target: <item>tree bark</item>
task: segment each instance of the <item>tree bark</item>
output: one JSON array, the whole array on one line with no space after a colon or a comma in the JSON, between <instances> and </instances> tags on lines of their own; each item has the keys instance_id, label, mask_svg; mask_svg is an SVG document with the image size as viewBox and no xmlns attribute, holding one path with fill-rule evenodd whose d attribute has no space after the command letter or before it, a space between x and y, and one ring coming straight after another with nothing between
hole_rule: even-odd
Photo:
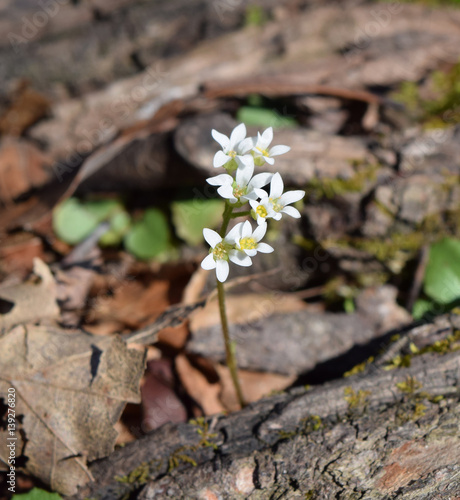
<instances>
[{"instance_id":1,"label":"tree bark","mask_svg":"<svg viewBox=\"0 0 460 500\"><path fill-rule=\"evenodd\" d=\"M456 498L460 493L460 403L459 399L460 363L457 328L459 317L452 315L437 318L433 323L411 327L401 333L400 340L393 344L361 373L311 388L297 387L285 393L264 399L230 415L219 415L196 422L166 426L120 449L91 467L95 481L74 498L120 499L129 494L130 498L149 499L176 498L196 499L223 498L261 498L420 499ZM407 368L397 367L399 358L405 355ZM418 350L418 355L407 355Z\"/></svg>"}]
</instances>

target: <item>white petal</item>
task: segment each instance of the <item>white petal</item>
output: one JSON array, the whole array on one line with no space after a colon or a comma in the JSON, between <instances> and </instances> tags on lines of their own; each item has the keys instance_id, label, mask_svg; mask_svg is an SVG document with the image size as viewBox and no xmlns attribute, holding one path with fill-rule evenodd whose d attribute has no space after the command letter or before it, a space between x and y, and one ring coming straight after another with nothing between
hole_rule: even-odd
<instances>
[{"instance_id":1,"label":"white petal","mask_svg":"<svg viewBox=\"0 0 460 500\"><path fill-rule=\"evenodd\" d=\"M263 225L259 225L255 230L253 234L254 239L258 242L263 238L266 232L267 228L267 224Z\"/></svg>"},{"instance_id":2,"label":"white petal","mask_svg":"<svg viewBox=\"0 0 460 500\"><path fill-rule=\"evenodd\" d=\"M279 220L282 218L282 214L281 213L277 213L275 212L272 216L270 213L270 215L273 219L278 221Z\"/></svg>"},{"instance_id":3,"label":"white petal","mask_svg":"<svg viewBox=\"0 0 460 500\"><path fill-rule=\"evenodd\" d=\"M260 216L261 215L257 215L257 222L259 225L262 224L266 224L266 220L265 218Z\"/></svg>"},{"instance_id":4,"label":"white petal","mask_svg":"<svg viewBox=\"0 0 460 500\"><path fill-rule=\"evenodd\" d=\"M269 154L271 156L276 156L284 154L290 151L291 148L289 146L281 145L276 145L270 149Z\"/></svg>"},{"instance_id":5,"label":"white petal","mask_svg":"<svg viewBox=\"0 0 460 500\"><path fill-rule=\"evenodd\" d=\"M244 123L242 123L233 129L233 130L230 136L230 145L232 149L236 149L235 148L239 143L245 139L246 135L246 128Z\"/></svg>"},{"instance_id":6,"label":"white petal","mask_svg":"<svg viewBox=\"0 0 460 500\"><path fill-rule=\"evenodd\" d=\"M253 191L248 191L245 195L241 196L240 201L244 201L257 200L258 198L257 194Z\"/></svg>"},{"instance_id":7,"label":"white petal","mask_svg":"<svg viewBox=\"0 0 460 500\"><path fill-rule=\"evenodd\" d=\"M225 135L213 129L211 133L213 138L219 143L224 150L227 150L230 144L230 139Z\"/></svg>"},{"instance_id":8,"label":"white petal","mask_svg":"<svg viewBox=\"0 0 460 500\"><path fill-rule=\"evenodd\" d=\"M255 188L254 191L261 200L267 199L268 202L268 195L266 191L262 189L258 188Z\"/></svg>"},{"instance_id":9,"label":"white petal","mask_svg":"<svg viewBox=\"0 0 460 500\"><path fill-rule=\"evenodd\" d=\"M258 201L250 199L249 202L250 205L253 210L256 210L257 206L258 207L260 203Z\"/></svg>"},{"instance_id":10,"label":"white petal","mask_svg":"<svg viewBox=\"0 0 460 500\"><path fill-rule=\"evenodd\" d=\"M249 186L255 188L261 188L266 185L269 184L273 176L273 174L269 173L262 173L255 175L250 181L248 185Z\"/></svg>"},{"instance_id":11,"label":"white petal","mask_svg":"<svg viewBox=\"0 0 460 500\"><path fill-rule=\"evenodd\" d=\"M213 248L219 243L223 240L222 239L220 235L215 231L207 228L203 228L203 235L208 244Z\"/></svg>"},{"instance_id":12,"label":"white petal","mask_svg":"<svg viewBox=\"0 0 460 500\"><path fill-rule=\"evenodd\" d=\"M254 143L252 138L246 138L239 143L237 149L237 153L240 155L244 155L248 153L253 147Z\"/></svg>"},{"instance_id":13,"label":"white petal","mask_svg":"<svg viewBox=\"0 0 460 500\"><path fill-rule=\"evenodd\" d=\"M259 243L257 247L257 251L261 253L270 253L274 251L273 247L265 243Z\"/></svg>"},{"instance_id":14,"label":"white petal","mask_svg":"<svg viewBox=\"0 0 460 500\"><path fill-rule=\"evenodd\" d=\"M267 148L272 141L273 139L273 129L274 128L270 127L263 132L261 138L261 142L263 145L262 149L267 149Z\"/></svg>"},{"instance_id":15,"label":"white petal","mask_svg":"<svg viewBox=\"0 0 460 500\"><path fill-rule=\"evenodd\" d=\"M220 186L225 184L228 183L232 184L233 180L233 178L228 174L219 174L219 175L206 179L207 183L211 185L216 186Z\"/></svg>"},{"instance_id":16,"label":"white petal","mask_svg":"<svg viewBox=\"0 0 460 500\"><path fill-rule=\"evenodd\" d=\"M238 167L237 171L236 172L236 182L239 187L247 186L252 177L254 170L254 165L253 163L251 164Z\"/></svg>"},{"instance_id":17,"label":"white petal","mask_svg":"<svg viewBox=\"0 0 460 500\"><path fill-rule=\"evenodd\" d=\"M201 264L201 267L206 270L216 269L216 262L212 254L208 254L203 260Z\"/></svg>"},{"instance_id":18,"label":"white petal","mask_svg":"<svg viewBox=\"0 0 460 500\"><path fill-rule=\"evenodd\" d=\"M230 184L226 184L220 187L219 187L217 191L220 196L225 199L229 199L232 203L236 203L237 201L233 194L233 188Z\"/></svg>"},{"instance_id":19,"label":"white petal","mask_svg":"<svg viewBox=\"0 0 460 500\"><path fill-rule=\"evenodd\" d=\"M237 241L241 238L243 222L240 222L233 227L225 237L225 241L231 244L236 244Z\"/></svg>"},{"instance_id":20,"label":"white petal","mask_svg":"<svg viewBox=\"0 0 460 500\"><path fill-rule=\"evenodd\" d=\"M250 222L249 221L245 221L243 224L241 232L241 237L243 238L250 237L252 234L252 227Z\"/></svg>"},{"instance_id":21,"label":"white petal","mask_svg":"<svg viewBox=\"0 0 460 500\"><path fill-rule=\"evenodd\" d=\"M301 216L300 212L298 210L291 206L286 206L280 211L294 218L300 218Z\"/></svg>"},{"instance_id":22,"label":"white petal","mask_svg":"<svg viewBox=\"0 0 460 500\"><path fill-rule=\"evenodd\" d=\"M216 168L220 167L226 164L231 158L228 157L224 152L220 151L218 151L215 155L213 161L213 166Z\"/></svg>"},{"instance_id":23,"label":"white petal","mask_svg":"<svg viewBox=\"0 0 460 500\"><path fill-rule=\"evenodd\" d=\"M280 198L279 203L284 206L298 201L302 199L305 195L305 191L301 190L296 190L294 191L289 191L283 194Z\"/></svg>"},{"instance_id":24,"label":"white petal","mask_svg":"<svg viewBox=\"0 0 460 500\"><path fill-rule=\"evenodd\" d=\"M239 155L235 157L235 159L240 167L244 168L249 167L254 167L254 159L252 155L247 155L239 156Z\"/></svg>"},{"instance_id":25,"label":"white petal","mask_svg":"<svg viewBox=\"0 0 460 500\"><path fill-rule=\"evenodd\" d=\"M257 250L255 249L245 249L244 251L248 256L252 257L256 256L257 252Z\"/></svg>"},{"instance_id":26,"label":"white petal","mask_svg":"<svg viewBox=\"0 0 460 500\"><path fill-rule=\"evenodd\" d=\"M284 187L283 181L280 174L278 172L274 174L270 184L270 198L279 198L282 194Z\"/></svg>"},{"instance_id":27,"label":"white petal","mask_svg":"<svg viewBox=\"0 0 460 500\"><path fill-rule=\"evenodd\" d=\"M250 257L243 252L241 251L235 250L231 250L229 253L229 258L232 262L236 264L244 267L248 267L252 265L252 261Z\"/></svg>"},{"instance_id":28,"label":"white petal","mask_svg":"<svg viewBox=\"0 0 460 500\"><path fill-rule=\"evenodd\" d=\"M218 260L216 263L216 274L217 278L220 282L224 282L227 278L229 273L229 265L227 261L225 260Z\"/></svg>"},{"instance_id":29,"label":"white petal","mask_svg":"<svg viewBox=\"0 0 460 500\"><path fill-rule=\"evenodd\" d=\"M272 158L265 156L261 157L265 160L265 162L271 165L273 165L275 162L276 161Z\"/></svg>"}]
</instances>

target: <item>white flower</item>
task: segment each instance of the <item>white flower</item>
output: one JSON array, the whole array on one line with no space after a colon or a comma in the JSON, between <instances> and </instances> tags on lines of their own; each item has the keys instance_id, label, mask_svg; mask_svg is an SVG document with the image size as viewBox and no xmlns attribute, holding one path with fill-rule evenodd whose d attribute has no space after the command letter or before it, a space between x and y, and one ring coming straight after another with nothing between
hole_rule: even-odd
<instances>
[{"instance_id":1,"label":"white flower","mask_svg":"<svg viewBox=\"0 0 460 500\"><path fill-rule=\"evenodd\" d=\"M217 190L220 196L228 200L233 204L240 202L245 203L250 200L256 200L258 197L255 190L261 188L266 185L271 181L273 174L269 173L261 173L252 177L254 170L254 164L242 168L238 168L236 172L236 180L230 174L221 174L207 179L208 183L214 186L220 186Z\"/></svg>"},{"instance_id":2,"label":"white flower","mask_svg":"<svg viewBox=\"0 0 460 500\"><path fill-rule=\"evenodd\" d=\"M254 158L254 161L257 166L262 166L266 162L273 165L275 160L274 161L273 157L286 153L291 149L289 146L281 145L274 146L268 150L268 147L271 143L273 139L273 130L271 126L262 133L262 135L259 133L256 141L254 138L255 144L252 149Z\"/></svg>"},{"instance_id":3,"label":"white flower","mask_svg":"<svg viewBox=\"0 0 460 500\"><path fill-rule=\"evenodd\" d=\"M216 269L216 274L217 278L220 282L224 282L227 278L229 273L229 260L241 266L247 267L252 264L251 258L242 251L235 248L237 238L239 237L243 223L239 223L223 238L216 232L207 228L203 228L203 235L205 239L211 247L209 255L205 257L201 264L202 268L207 270Z\"/></svg>"},{"instance_id":4,"label":"white flower","mask_svg":"<svg viewBox=\"0 0 460 500\"><path fill-rule=\"evenodd\" d=\"M288 205L302 199L306 192L301 190L289 191L283 194L284 185L280 174L277 173L273 175L270 185L270 192L269 196L263 189L256 189L257 195L261 198L259 202L250 199L250 204L256 215L258 224L264 223L267 218L272 218L276 220L280 220L283 213L295 218L300 218L300 214L298 210Z\"/></svg>"},{"instance_id":5,"label":"white flower","mask_svg":"<svg viewBox=\"0 0 460 500\"><path fill-rule=\"evenodd\" d=\"M269 245L260 241L264 236L267 229L267 225L266 223L258 225L253 233L250 221L245 221L240 228L240 233L236 243L236 247L250 257L254 257L258 252L263 253L270 253L275 250Z\"/></svg>"},{"instance_id":6,"label":"white flower","mask_svg":"<svg viewBox=\"0 0 460 500\"><path fill-rule=\"evenodd\" d=\"M228 169L233 170L240 166L242 167L252 165L254 160L250 152L253 142L251 138L246 138L246 128L244 124L241 124L234 128L229 137L213 129L212 132L212 137L219 143L222 148L222 151L218 151L214 156L213 165L216 168L224 166Z\"/></svg>"}]
</instances>

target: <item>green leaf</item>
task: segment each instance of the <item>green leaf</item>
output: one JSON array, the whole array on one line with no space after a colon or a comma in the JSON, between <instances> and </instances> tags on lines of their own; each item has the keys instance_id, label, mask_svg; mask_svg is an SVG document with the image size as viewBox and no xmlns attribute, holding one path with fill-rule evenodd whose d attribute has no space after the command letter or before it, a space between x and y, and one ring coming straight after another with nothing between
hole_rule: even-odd
<instances>
[{"instance_id":1,"label":"green leaf","mask_svg":"<svg viewBox=\"0 0 460 500\"><path fill-rule=\"evenodd\" d=\"M243 106L238 110L237 117L237 121L243 122L248 126L255 126L268 128L270 126L274 128L289 127L293 128L297 126L296 120L290 117L284 116L280 114L274 109L270 109L262 107L257 107Z\"/></svg>"},{"instance_id":2,"label":"green leaf","mask_svg":"<svg viewBox=\"0 0 460 500\"><path fill-rule=\"evenodd\" d=\"M449 304L460 298L460 240L446 238L441 241L432 245L430 249L429 260L425 273L424 288L425 293L435 301L441 304Z\"/></svg>"},{"instance_id":3,"label":"green leaf","mask_svg":"<svg viewBox=\"0 0 460 500\"><path fill-rule=\"evenodd\" d=\"M120 212L125 210L118 200L106 200L88 201L82 202L76 198L69 198L57 207L53 213L53 227L55 232L60 239L70 244L77 244L92 233L99 223L111 217L115 217Z\"/></svg>"},{"instance_id":4,"label":"green leaf","mask_svg":"<svg viewBox=\"0 0 460 500\"><path fill-rule=\"evenodd\" d=\"M62 500L62 498L59 494L55 493L51 493L41 489L35 487L27 493L21 494L17 494L13 495L12 500Z\"/></svg>"},{"instance_id":5,"label":"green leaf","mask_svg":"<svg viewBox=\"0 0 460 500\"><path fill-rule=\"evenodd\" d=\"M74 198L69 198L56 207L53 213L53 228L58 238L67 243L72 244L77 244L92 233L97 226L99 222L96 216L85 209L78 199Z\"/></svg>"},{"instance_id":6,"label":"green leaf","mask_svg":"<svg viewBox=\"0 0 460 500\"><path fill-rule=\"evenodd\" d=\"M415 320L421 319L428 313L432 310L433 306L433 302L425 299L419 299L414 303L412 311L412 315Z\"/></svg>"},{"instance_id":7,"label":"green leaf","mask_svg":"<svg viewBox=\"0 0 460 500\"><path fill-rule=\"evenodd\" d=\"M190 245L198 245L204 241L203 234L203 228L213 228L221 222L225 203L221 200L209 199L190 199L186 200L176 201L171 204L172 216L173 223L175 227L177 235Z\"/></svg>"},{"instance_id":8,"label":"green leaf","mask_svg":"<svg viewBox=\"0 0 460 500\"><path fill-rule=\"evenodd\" d=\"M95 216L99 223L107 219L114 214L125 209L123 206L118 200L108 199L102 199L98 200L86 201L82 203L86 210Z\"/></svg>"},{"instance_id":9,"label":"green leaf","mask_svg":"<svg viewBox=\"0 0 460 500\"><path fill-rule=\"evenodd\" d=\"M124 242L127 250L140 259L147 259L155 257L170 249L170 233L167 221L163 213L159 209L150 208L145 211L143 219L133 225L132 229L125 235Z\"/></svg>"},{"instance_id":10,"label":"green leaf","mask_svg":"<svg viewBox=\"0 0 460 500\"><path fill-rule=\"evenodd\" d=\"M99 240L99 244L103 246L117 246L122 242L124 235L128 232L131 225L131 217L126 211L122 210L115 213L110 217L110 228L107 232L103 234Z\"/></svg>"}]
</instances>

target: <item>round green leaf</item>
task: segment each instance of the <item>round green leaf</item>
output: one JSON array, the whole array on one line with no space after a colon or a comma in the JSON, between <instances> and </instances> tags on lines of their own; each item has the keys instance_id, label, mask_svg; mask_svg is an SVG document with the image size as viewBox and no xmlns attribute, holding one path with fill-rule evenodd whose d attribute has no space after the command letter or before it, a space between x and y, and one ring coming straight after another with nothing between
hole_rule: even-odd
<instances>
[{"instance_id":1,"label":"round green leaf","mask_svg":"<svg viewBox=\"0 0 460 500\"><path fill-rule=\"evenodd\" d=\"M429 260L426 270L424 284L424 291L432 299L441 304L448 304L460 298L460 240L446 238L430 247Z\"/></svg>"},{"instance_id":2,"label":"round green leaf","mask_svg":"<svg viewBox=\"0 0 460 500\"><path fill-rule=\"evenodd\" d=\"M173 223L175 227L177 235L190 245L197 245L203 242L203 229L207 227L210 228L216 227L222 220L222 215L224 208L224 203L222 200L210 199L192 199L188 200L175 201L171 205Z\"/></svg>"},{"instance_id":3,"label":"round green leaf","mask_svg":"<svg viewBox=\"0 0 460 500\"><path fill-rule=\"evenodd\" d=\"M82 203L86 210L93 215L94 215L98 222L101 222L107 219L113 214L124 209L122 205L118 200L108 199L102 199L100 200L86 201Z\"/></svg>"},{"instance_id":4,"label":"round green leaf","mask_svg":"<svg viewBox=\"0 0 460 500\"><path fill-rule=\"evenodd\" d=\"M57 493L51 493L41 489L35 487L27 493L21 494L17 494L13 495L12 500L60 500L63 498Z\"/></svg>"},{"instance_id":5,"label":"round green leaf","mask_svg":"<svg viewBox=\"0 0 460 500\"><path fill-rule=\"evenodd\" d=\"M145 211L143 219L139 222L135 223L129 232L125 235L124 242L127 250L140 259L149 259L157 256L169 249L170 245L170 239L168 223L163 213L156 209L151 208Z\"/></svg>"},{"instance_id":6,"label":"round green leaf","mask_svg":"<svg viewBox=\"0 0 460 500\"><path fill-rule=\"evenodd\" d=\"M262 107L243 106L238 110L237 117L237 121L244 123L248 126L269 127L277 128L286 127L296 127L297 123L296 120L290 117L279 114L276 110Z\"/></svg>"},{"instance_id":7,"label":"round green leaf","mask_svg":"<svg viewBox=\"0 0 460 500\"><path fill-rule=\"evenodd\" d=\"M96 216L85 209L78 199L74 198L69 198L55 208L53 215L53 228L58 238L67 243L75 245L91 234L97 226L99 222Z\"/></svg>"}]
</instances>

